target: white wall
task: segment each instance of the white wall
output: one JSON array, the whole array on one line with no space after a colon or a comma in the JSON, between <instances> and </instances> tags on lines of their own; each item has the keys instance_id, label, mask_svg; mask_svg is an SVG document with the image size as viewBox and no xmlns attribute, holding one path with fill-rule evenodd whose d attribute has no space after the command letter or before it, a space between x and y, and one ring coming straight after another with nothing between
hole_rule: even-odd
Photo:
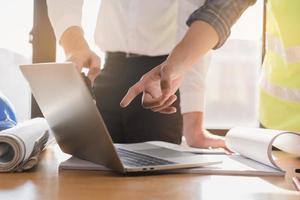
<instances>
[{"instance_id":1,"label":"white wall","mask_svg":"<svg viewBox=\"0 0 300 200\"><path fill-rule=\"evenodd\" d=\"M28 119L30 116L30 94L29 89L24 79L19 70L19 65L22 64L29 63L31 59L31 46L29 43L29 32L31 31L33 20L33 0L0 0L0 24L1 28L0 35L0 91L10 99L16 110L18 120L21 121Z\"/></svg>"},{"instance_id":2,"label":"white wall","mask_svg":"<svg viewBox=\"0 0 300 200\"><path fill-rule=\"evenodd\" d=\"M30 118L30 114L31 106L30 108L31 100L31 94L27 83L24 78L19 69L19 65L28 63L28 59L14 52L4 49L0 49L0 91L10 100L14 107L16 111L18 121L22 121Z\"/></svg>"}]
</instances>

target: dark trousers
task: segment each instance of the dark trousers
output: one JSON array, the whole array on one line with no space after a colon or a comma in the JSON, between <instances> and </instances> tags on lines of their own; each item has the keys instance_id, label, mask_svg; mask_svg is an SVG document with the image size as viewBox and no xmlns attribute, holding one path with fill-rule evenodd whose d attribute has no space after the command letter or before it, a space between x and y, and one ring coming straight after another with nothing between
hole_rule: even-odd
<instances>
[{"instance_id":1,"label":"dark trousers","mask_svg":"<svg viewBox=\"0 0 300 200\"><path fill-rule=\"evenodd\" d=\"M119 104L121 100L126 93L128 89L140 79L142 75L149 71L154 67L160 64L165 60L167 56L158 56L154 57L144 56L126 57L125 53L107 53L106 60L104 68L95 81L94 90L97 102L97 106L104 120L112 138L114 143L132 143L159 140L178 144L181 143L182 131L182 118L180 110L180 97L174 104L178 111L174 114L167 115L153 112L150 110L144 109L141 105L141 99L142 95L140 95L126 108L121 108ZM179 98L179 91L176 92Z\"/></svg>"}]
</instances>

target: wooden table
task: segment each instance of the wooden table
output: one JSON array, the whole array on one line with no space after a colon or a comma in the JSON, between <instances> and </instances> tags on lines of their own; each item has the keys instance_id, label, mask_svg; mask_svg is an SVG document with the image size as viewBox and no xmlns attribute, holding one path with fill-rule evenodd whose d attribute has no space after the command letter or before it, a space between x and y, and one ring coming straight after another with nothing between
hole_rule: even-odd
<instances>
[{"instance_id":1,"label":"wooden table","mask_svg":"<svg viewBox=\"0 0 300 200\"><path fill-rule=\"evenodd\" d=\"M49 199L53 200L58 199L122 199L126 200L163 199L181 200L194 199L207 199L216 200L220 199L229 200L246 200L250 199L261 200L275 199L290 200L300 200L300 193L294 188L290 178L292 174L289 172L285 177L258 177L236 176L225 176L190 174L154 174L142 176L123 176L107 171L58 171L58 167L59 163L67 158L67 155L62 153L57 146L48 148L43 154L41 162L37 169L33 171L24 173L6 173L0 174L0 200L45 200ZM292 167L300 166L300 159L282 155L278 152L279 164L290 172Z\"/></svg>"}]
</instances>

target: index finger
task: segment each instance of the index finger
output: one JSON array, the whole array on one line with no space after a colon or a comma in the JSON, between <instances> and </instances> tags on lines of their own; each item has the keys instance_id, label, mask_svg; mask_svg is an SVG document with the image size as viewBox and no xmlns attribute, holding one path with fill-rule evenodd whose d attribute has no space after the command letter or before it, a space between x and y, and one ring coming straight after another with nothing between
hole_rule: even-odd
<instances>
[{"instance_id":1,"label":"index finger","mask_svg":"<svg viewBox=\"0 0 300 200\"><path fill-rule=\"evenodd\" d=\"M120 103L120 106L124 108L128 106L133 100L136 96L137 96L143 91L144 87L142 84L142 80L140 80L140 81L136 83L136 84L129 88L129 90L128 90L126 95L123 98Z\"/></svg>"}]
</instances>

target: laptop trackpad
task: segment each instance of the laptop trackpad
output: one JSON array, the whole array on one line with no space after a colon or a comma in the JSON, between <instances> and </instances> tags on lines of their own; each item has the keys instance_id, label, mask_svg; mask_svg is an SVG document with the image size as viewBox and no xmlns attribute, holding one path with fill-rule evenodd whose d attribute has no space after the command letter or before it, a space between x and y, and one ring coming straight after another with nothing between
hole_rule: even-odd
<instances>
[{"instance_id":1,"label":"laptop trackpad","mask_svg":"<svg viewBox=\"0 0 300 200\"><path fill-rule=\"evenodd\" d=\"M163 158L173 158L182 157L191 156L191 154L190 153L186 153L169 149L165 148L156 148L154 149L138 150L136 152L152 156Z\"/></svg>"}]
</instances>

